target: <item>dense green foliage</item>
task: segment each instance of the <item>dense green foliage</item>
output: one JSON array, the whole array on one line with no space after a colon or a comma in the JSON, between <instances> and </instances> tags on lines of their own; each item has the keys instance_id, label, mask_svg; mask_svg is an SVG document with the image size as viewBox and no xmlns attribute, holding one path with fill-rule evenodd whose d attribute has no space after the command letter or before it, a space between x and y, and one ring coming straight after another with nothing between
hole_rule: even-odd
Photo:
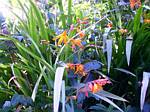
<instances>
[{"instance_id":1,"label":"dense green foliage","mask_svg":"<svg viewBox=\"0 0 150 112\"><path fill-rule=\"evenodd\" d=\"M0 94L0 102L1 110L5 112L17 111L24 112L51 112L54 106L53 102L54 90L54 85L56 75L62 75L57 73L57 68L62 67L66 68L63 74L63 82L65 83L64 90L62 90L59 106L59 111L63 110L63 104L65 104L66 112L74 111L79 112L85 111L87 112L91 110L105 112L116 112L120 111L129 112L136 112L140 111L140 96L142 76L143 72L150 72L150 22L145 22L150 20L150 10L149 3L143 2L141 6L132 8L126 3L120 5L117 0L99 0L96 2L92 0L90 1L83 1L76 3L72 0L67 0L64 4L62 0L51 0L47 3L44 3L40 6L31 0L27 1L27 3L22 3L18 0L17 2L18 6L24 13L25 17L21 18L18 14L13 13L17 17L18 24L14 26L11 22L8 29L14 29L13 34L0 34ZM87 91L81 92L85 85L90 83L95 84L94 80L98 80L99 78L103 79L107 79L111 82L105 86L97 92L88 92L88 96L85 95ZM132 45L129 65L128 66L126 53L130 52L127 42L128 40L133 42ZM14 35L19 35L23 36L22 42L16 39ZM69 70L69 63L75 64L73 70ZM149 104L149 97L147 94L145 102ZM84 71L80 66L78 69L78 65L84 65ZM112 46L106 42L111 41L112 39ZM112 47L112 51L108 51L108 47ZM108 53L112 52L112 56L108 56ZM111 63L109 69L109 58ZM66 31L68 34L61 33ZM55 37L59 37L59 39L54 39ZM67 38L67 41L63 40L62 39ZM73 40L82 40L77 42ZM60 46L58 44L61 39ZM65 102L63 99L65 96Z\"/></svg>"}]
</instances>

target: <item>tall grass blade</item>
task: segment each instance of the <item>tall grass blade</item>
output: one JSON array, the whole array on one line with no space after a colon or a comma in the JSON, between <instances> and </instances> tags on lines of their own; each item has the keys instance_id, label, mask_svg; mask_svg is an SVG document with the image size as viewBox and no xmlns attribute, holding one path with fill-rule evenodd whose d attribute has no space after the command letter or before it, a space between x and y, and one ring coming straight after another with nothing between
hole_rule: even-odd
<instances>
[{"instance_id":1,"label":"tall grass blade","mask_svg":"<svg viewBox=\"0 0 150 112\"><path fill-rule=\"evenodd\" d=\"M142 9L144 8L140 7L137 11L134 19L134 23L133 30L135 34L137 31L139 31L140 27L140 22L142 15Z\"/></svg>"},{"instance_id":2,"label":"tall grass blade","mask_svg":"<svg viewBox=\"0 0 150 112\"><path fill-rule=\"evenodd\" d=\"M72 9L71 11L72 5L72 0L68 0L68 24L71 25L72 21L72 17L71 13Z\"/></svg>"},{"instance_id":3,"label":"tall grass blade","mask_svg":"<svg viewBox=\"0 0 150 112\"><path fill-rule=\"evenodd\" d=\"M106 98L111 98L116 100L123 101L127 102L128 101L123 98L118 96L106 91L102 90L99 92L95 94L97 94L101 96L108 97Z\"/></svg>"},{"instance_id":4,"label":"tall grass blade","mask_svg":"<svg viewBox=\"0 0 150 112\"><path fill-rule=\"evenodd\" d=\"M95 94L93 94L94 96L103 100L110 104L122 112L125 112L121 109L114 103L109 99L106 97Z\"/></svg>"},{"instance_id":5,"label":"tall grass blade","mask_svg":"<svg viewBox=\"0 0 150 112\"><path fill-rule=\"evenodd\" d=\"M129 74L135 77L136 77L136 75L129 71L121 68L113 68L119 71L123 72L127 74Z\"/></svg>"},{"instance_id":6,"label":"tall grass blade","mask_svg":"<svg viewBox=\"0 0 150 112\"><path fill-rule=\"evenodd\" d=\"M35 99L38 89L38 87L42 78L43 74L44 70L45 72L46 67L44 66L38 79L34 87L31 98L32 98L32 99L34 103Z\"/></svg>"}]
</instances>

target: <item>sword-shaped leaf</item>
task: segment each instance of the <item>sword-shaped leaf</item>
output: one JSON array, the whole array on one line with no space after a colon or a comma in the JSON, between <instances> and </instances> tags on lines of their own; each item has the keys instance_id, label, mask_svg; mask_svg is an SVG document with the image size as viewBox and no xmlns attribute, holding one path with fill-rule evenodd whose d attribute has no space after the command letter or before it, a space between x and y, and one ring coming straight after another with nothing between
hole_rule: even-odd
<instances>
[{"instance_id":1,"label":"sword-shaped leaf","mask_svg":"<svg viewBox=\"0 0 150 112\"><path fill-rule=\"evenodd\" d=\"M54 87L54 106L53 104L54 108L54 112L58 112L60 97L60 95L62 83L63 74L65 69L65 67L58 67L56 70L55 76Z\"/></svg>"},{"instance_id":2,"label":"sword-shaped leaf","mask_svg":"<svg viewBox=\"0 0 150 112\"><path fill-rule=\"evenodd\" d=\"M143 106L145 101L146 92L147 90L150 77L150 72L143 72L143 76L142 85L141 91L140 104L141 112L143 110Z\"/></svg>"},{"instance_id":3,"label":"sword-shaped leaf","mask_svg":"<svg viewBox=\"0 0 150 112\"><path fill-rule=\"evenodd\" d=\"M99 92L95 94L97 94L101 96L102 96L113 99L121 101L126 101L126 102L128 101L123 98L118 96L106 91L102 90Z\"/></svg>"},{"instance_id":4,"label":"sword-shaped leaf","mask_svg":"<svg viewBox=\"0 0 150 112\"><path fill-rule=\"evenodd\" d=\"M110 68L112 56L112 39L107 39L106 41L107 55L107 61L108 73L110 72Z\"/></svg>"},{"instance_id":5,"label":"sword-shaped leaf","mask_svg":"<svg viewBox=\"0 0 150 112\"><path fill-rule=\"evenodd\" d=\"M92 94L97 98L99 98L105 101L113 106L122 112L125 112L121 109L114 103L109 99L107 97L98 95L96 94Z\"/></svg>"},{"instance_id":6,"label":"sword-shaped leaf","mask_svg":"<svg viewBox=\"0 0 150 112\"><path fill-rule=\"evenodd\" d=\"M127 74L129 74L135 77L136 77L136 75L129 71L121 68L113 68L119 71L123 72Z\"/></svg>"},{"instance_id":7,"label":"sword-shaped leaf","mask_svg":"<svg viewBox=\"0 0 150 112\"><path fill-rule=\"evenodd\" d=\"M32 98L33 102L35 101L36 96L40 82L45 71L46 67L45 65L42 69L41 67L41 73L37 81L36 82L36 83L33 90L31 98Z\"/></svg>"}]
</instances>

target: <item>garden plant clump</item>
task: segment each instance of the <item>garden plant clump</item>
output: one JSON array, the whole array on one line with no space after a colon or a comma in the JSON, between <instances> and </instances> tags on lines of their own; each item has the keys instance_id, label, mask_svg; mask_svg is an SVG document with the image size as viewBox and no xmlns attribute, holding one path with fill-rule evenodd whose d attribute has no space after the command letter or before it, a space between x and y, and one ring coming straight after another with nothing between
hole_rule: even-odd
<instances>
[{"instance_id":1,"label":"garden plant clump","mask_svg":"<svg viewBox=\"0 0 150 112\"><path fill-rule=\"evenodd\" d=\"M0 11L0 77L0 111L5 112L149 112L150 110L149 82L150 76L150 2L147 0L10 0L3 5L8 8L9 15L5 16L4 10Z\"/></svg>"}]
</instances>

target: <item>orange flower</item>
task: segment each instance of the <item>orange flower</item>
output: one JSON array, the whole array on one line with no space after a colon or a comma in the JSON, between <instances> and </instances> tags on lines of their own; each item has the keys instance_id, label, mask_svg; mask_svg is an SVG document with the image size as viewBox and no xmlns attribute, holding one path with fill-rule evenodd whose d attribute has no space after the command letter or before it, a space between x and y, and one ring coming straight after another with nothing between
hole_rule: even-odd
<instances>
[{"instance_id":1,"label":"orange flower","mask_svg":"<svg viewBox=\"0 0 150 112\"><path fill-rule=\"evenodd\" d=\"M85 17L81 20L86 21L90 19L87 17Z\"/></svg>"},{"instance_id":2,"label":"orange flower","mask_svg":"<svg viewBox=\"0 0 150 112\"><path fill-rule=\"evenodd\" d=\"M86 83L84 87L80 88L78 92L81 92L86 94L84 95L88 97L88 92L96 93L102 90L104 85L112 83L107 79L99 79L89 82L87 84Z\"/></svg>"},{"instance_id":3,"label":"orange flower","mask_svg":"<svg viewBox=\"0 0 150 112\"><path fill-rule=\"evenodd\" d=\"M120 29L119 32L123 34L128 32L128 30L126 29Z\"/></svg>"},{"instance_id":4,"label":"orange flower","mask_svg":"<svg viewBox=\"0 0 150 112\"><path fill-rule=\"evenodd\" d=\"M70 99L75 100L77 99L77 96L69 96L66 98L66 102L68 102Z\"/></svg>"},{"instance_id":5,"label":"orange flower","mask_svg":"<svg viewBox=\"0 0 150 112\"><path fill-rule=\"evenodd\" d=\"M67 66L67 68L74 71L74 74L79 74L83 76L87 75L86 74L84 70L84 65L80 64L74 64L68 63Z\"/></svg>"},{"instance_id":6,"label":"orange flower","mask_svg":"<svg viewBox=\"0 0 150 112\"><path fill-rule=\"evenodd\" d=\"M77 28L77 32L79 33L80 38L82 38L86 35L85 34L82 30L81 32L81 29Z\"/></svg>"},{"instance_id":7,"label":"orange flower","mask_svg":"<svg viewBox=\"0 0 150 112\"><path fill-rule=\"evenodd\" d=\"M66 44L68 40L67 32L65 30L63 33L53 38L53 40L57 40L58 38L58 44L56 45L61 45L62 43Z\"/></svg>"},{"instance_id":8,"label":"orange flower","mask_svg":"<svg viewBox=\"0 0 150 112\"><path fill-rule=\"evenodd\" d=\"M107 26L108 28L112 28L113 26L113 24L112 23L108 23Z\"/></svg>"},{"instance_id":9,"label":"orange flower","mask_svg":"<svg viewBox=\"0 0 150 112\"><path fill-rule=\"evenodd\" d=\"M75 64L69 63L67 63L67 68L73 70L75 70Z\"/></svg>"},{"instance_id":10,"label":"orange flower","mask_svg":"<svg viewBox=\"0 0 150 112\"><path fill-rule=\"evenodd\" d=\"M77 22L80 24L87 24L88 22L88 17L83 18L82 20L78 18L77 17Z\"/></svg>"},{"instance_id":11,"label":"orange flower","mask_svg":"<svg viewBox=\"0 0 150 112\"><path fill-rule=\"evenodd\" d=\"M80 74L84 76L85 76L84 67L85 66L81 64L77 64L76 67L75 74Z\"/></svg>"},{"instance_id":12,"label":"orange flower","mask_svg":"<svg viewBox=\"0 0 150 112\"><path fill-rule=\"evenodd\" d=\"M107 84L112 83L107 79L98 79L93 81L92 81L88 83L89 91L92 91L90 92L95 93L103 89L102 85L103 86Z\"/></svg>"},{"instance_id":13,"label":"orange flower","mask_svg":"<svg viewBox=\"0 0 150 112\"><path fill-rule=\"evenodd\" d=\"M89 86L90 91L93 93L95 93L103 89L104 88L100 85L95 83L94 84L90 83Z\"/></svg>"},{"instance_id":14,"label":"orange flower","mask_svg":"<svg viewBox=\"0 0 150 112\"><path fill-rule=\"evenodd\" d=\"M83 41L80 39L72 39L71 41L73 49L76 45L77 46L81 48L83 48L84 47L81 42Z\"/></svg>"},{"instance_id":15,"label":"orange flower","mask_svg":"<svg viewBox=\"0 0 150 112\"><path fill-rule=\"evenodd\" d=\"M149 24L150 24L150 19L144 19L144 23Z\"/></svg>"},{"instance_id":16,"label":"orange flower","mask_svg":"<svg viewBox=\"0 0 150 112\"><path fill-rule=\"evenodd\" d=\"M132 9L137 5L139 8L141 5L141 1L139 0L130 0L130 6Z\"/></svg>"}]
</instances>

